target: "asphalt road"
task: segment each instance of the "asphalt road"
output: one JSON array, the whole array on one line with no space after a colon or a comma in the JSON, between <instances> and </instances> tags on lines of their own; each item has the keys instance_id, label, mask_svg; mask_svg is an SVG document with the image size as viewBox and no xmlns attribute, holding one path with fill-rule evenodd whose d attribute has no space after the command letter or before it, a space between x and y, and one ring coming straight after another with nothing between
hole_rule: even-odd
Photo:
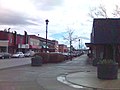
<instances>
[{"instance_id":1,"label":"asphalt road","mask_svg":"<svg viewBox=\"0 0 120 90\"><path fill-rule=\"evenodd\" d=\"M60 63L56 64L45 64L39 67L34 67L30 65L28 65L16 67L9 68L5 69L1 69L0 72L0 90L92 90L88 88L74 88L68 85L62 83L58 81L57 82L57 77L61 75L63 75L67 73L80 71L83 72L92 70L90 65L88 65L86 59L87 59L86 55L82 55L84 56L73 59L75 60ZM93 69L94 71L94 68Z\"/></svg>"},{"instance_id":2,"label":"asphalt road","mask_svg":"<svg viewBox=\"0 0 120 90\"><path fill-rule=\"evenodd\" d=\"M32 63L31 62L31 57L27 57L29 58L16 58L4 59L0 59L0 69L2 69L12 67L24 65Z\"/></svg>"}]
</instances>

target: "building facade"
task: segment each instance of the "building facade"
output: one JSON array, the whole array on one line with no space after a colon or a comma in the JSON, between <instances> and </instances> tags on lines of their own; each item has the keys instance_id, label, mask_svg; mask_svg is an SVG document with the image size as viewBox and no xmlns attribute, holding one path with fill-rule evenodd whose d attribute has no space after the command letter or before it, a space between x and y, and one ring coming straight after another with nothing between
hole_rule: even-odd
<instances>
[{"instance_id":1,"label":"building facade","mask_svg":"<svg viewBox=\"0 0 120 90\"><path fill-rule=\"evenodd\" d=\"M21 52L25 53L26 52L30 50L37 52L45 52L46 48L46 39L35 35L28 35L26 31L24 31L24 35L17 34L17 32L16 31L12 32L6 31L0 31L0 52L8 52L12 54L20 51ZM67 47L66 45L63 45L59 47L58 43L59 42L55 40L51 40L47 39L47 51L50 52L60 52L58 51L62 52L66 52L68 48ZM60 50L58 49L61 48Z\"/></svg>"},{"instance_id":2,"label":"building facade","mask_svg":"<svg viewBox=\"0 0 120 90\"><path fill-rule=\"evenodd\" d=\"M68 48L67 45L61 44L59 44L59 52L63 53L67 53L68 52Z\"/></svg>"},{"instance_id":3,"label":"building facade","mask_svg":"<svg viewBox=\"0 0 120 90\"><path fill-rule=\"evenodd\" d=\"M38 36L34 35L29 35L28 43L29 47L29 49L35 51L36 52L40 52L41 50L40 41Z\"/></svg>"},{"instance_id":4,"label":"building facade","mask_svg":"<svg viewBox=\"0 0 120 90\"><path fill-rule=\"evenodd\" d=\"M54 52L59 52L58 47L59 49L58 43L59 42L55 40L51 40L51 44L50 47L53 53Z\"/></svg>"},{"instance_id":5,"label":"building facade","mask_svg":"<svg viewBox=\"0 0 120 90\"><path fill-rule=\"evenodd\" d=\"M0 31L0 52L11 52L9 51L14 52L14 48L13 50L14 46L14 33L11 33L7 31Z\"/></svg>"},{"instance_id":6,"label":"building facade","mask_svg":"<svg viewBox=\"0 0 120 90\"><path fill-rule=\"evenodd\" d=\"M89 48L89 52L93 55L91 56L95 59L101 58L99 59L115 59L120 65L120 19L116 18L117 19L110 18L106 18L108 19L94 19L93 24L93 26L91 36L91 43L86 43L86 46L90 47Z\"/></svg>"}]
</instances>

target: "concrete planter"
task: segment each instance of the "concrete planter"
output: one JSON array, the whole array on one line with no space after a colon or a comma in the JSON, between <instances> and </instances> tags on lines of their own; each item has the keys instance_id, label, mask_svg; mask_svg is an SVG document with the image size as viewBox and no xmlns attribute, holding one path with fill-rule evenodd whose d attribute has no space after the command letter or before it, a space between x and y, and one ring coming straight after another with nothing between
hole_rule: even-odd
<instances>
[{"instance_id":1,"label":"concrete planter","mask_svg":"<svg viewBox=\"0 0 120 90\"><path fill-rule=\"evenodd\" d=\"M100 79L108 80L117 79L118 77L118 63L115 63L111 64L97 64L97 77Z\"/></svg>"},{"instance_id":2,"label":"concrete planter","mask_svg":"<svg viewBox=\"0 0 120 90\"><path fill-rule=\"evenodd\" d=\"M36 56L32 58L31 59L31 66L41 66L42 64L42 57L40 56Z\"/></svg>"}]
</instances>

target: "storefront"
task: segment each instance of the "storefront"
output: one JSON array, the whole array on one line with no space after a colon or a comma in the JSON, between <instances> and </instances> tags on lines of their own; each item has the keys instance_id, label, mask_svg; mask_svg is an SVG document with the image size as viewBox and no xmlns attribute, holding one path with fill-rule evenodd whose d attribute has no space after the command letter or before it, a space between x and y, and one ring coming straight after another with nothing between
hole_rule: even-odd
<instances>
[{"instance_id":1,"label":"storefront","mask_svg":"<svg viewBox=\"0 0 120 90\"><path fill-rule=\"evenodd\" d=\"M8 52L8 40L0 40L0 52Z\"/></svg>"}]
</instances>

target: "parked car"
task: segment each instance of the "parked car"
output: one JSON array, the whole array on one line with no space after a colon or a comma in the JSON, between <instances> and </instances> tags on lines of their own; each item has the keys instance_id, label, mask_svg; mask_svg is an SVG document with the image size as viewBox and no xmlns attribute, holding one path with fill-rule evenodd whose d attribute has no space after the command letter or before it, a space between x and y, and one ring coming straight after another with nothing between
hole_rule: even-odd
<instances>
[{"instance_id":1,"label":"parked car","mask_svg":"<svg viewBox=\"0 0 120 90\"><path fill-rule=\"evenodd\" d=\"M24 54L25 57L30 57L30 52L27 52L25 53Z\"/></svg>"},{"instance_id":2,"label":"parked car","mask_svg":"<svg viewBox=\"0 0 120 90\"><path fill-rule=\"evenodd\" d=\"M29 57L34 55L36 53L33 51L29 51L25 53L24 52L25 57Z\"/></svg>"},{"instance_id":3,"label":"parked car","mask_svg":"<svg viewBox=\"0 0 120 90\"><path fill-rule=\"evenodd\" d=\"M6 52L2 52L1 54L0 52L0 58L3 59L7 58L11 58L11 54Z\"/></svg>"},{"instance_id":4,"label":"parked car","mask_svg":"<svg viewBox=\"0 0 120 90\"><path fill-rule=\"evenodd\" d=\"M24 56L23 52L18 52L14 54L11 56L14 58L20 58L24 57Z\"/></svg>"}]
</instances>

